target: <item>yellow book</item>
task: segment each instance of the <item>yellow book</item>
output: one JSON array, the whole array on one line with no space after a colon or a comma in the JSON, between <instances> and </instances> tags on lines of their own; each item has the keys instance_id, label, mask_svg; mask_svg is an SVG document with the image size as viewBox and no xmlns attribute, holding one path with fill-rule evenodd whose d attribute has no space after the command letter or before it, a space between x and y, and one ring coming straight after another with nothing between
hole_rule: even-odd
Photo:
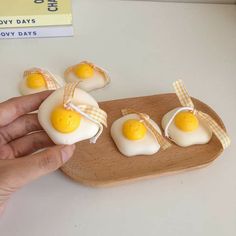
<instances>
[{"instance_id":1,"label":"yellow book","mask_svg":"<svg viewBox=\"0 0 236 236\"><path fill-rule=\"evenodd\" d=\"M32 27L45 26L72 25L72 19L71 0L0 0L0 28L8 28L15 27L13 28L24 27Z\"/></svg>"}]
</instances>

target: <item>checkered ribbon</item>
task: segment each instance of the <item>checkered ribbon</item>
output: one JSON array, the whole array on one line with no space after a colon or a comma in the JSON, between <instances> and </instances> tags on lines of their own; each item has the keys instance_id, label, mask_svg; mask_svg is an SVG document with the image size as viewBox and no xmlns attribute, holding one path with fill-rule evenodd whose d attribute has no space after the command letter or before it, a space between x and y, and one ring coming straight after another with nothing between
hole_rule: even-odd
<instances>
[{"instance_id":1,"label":"checkered ribbon","mask_svg":"<svg viewBox=\"0 0 236 236\"><path fill-rule=\"evenodd\" d=\"M24 72L23 76L25 77L23 78L27 78L30 74L34 73L38 73L42 75L43 76L46 83L47 89L50 90L55 90L61 87L57 80L56 80L55 76L54 76L49 72L40 68L32 68Z\"/></svg>"},{"instance_id":2,"label":"checkered ribbon","mask_svg":"<svg viewBox=\"0 0 236 236\"><path fill-rule=\"evenodd\" d=\"M67 78L70 73L74 71L72 70L77 66L81 64L86 64L92 67L95 71L99 72L103 76L105 83L103 87L104 87L108 84L110 83L110 78L108 74L105 69L103 69L100 67L99 67L92 63L87 61L83 61L78 64L72 66L66 69L66 71L64 73L64 77ZM79 81L82 82L82 80Z\"/></svg>"},{"instance_id":3,"label":"checkered ribbon","mask_svg":"<svg viewBox=\"0 0 236 236\"><path fill-rule=\"evenodd\" d=\"M200 111L196 110L190 96L187 91L184 85L182 80L179 80L175 82L174 81L173 85L176 95L177 95L182 106L186 108L188 110L192 111L200 120L204 121L204 122L208 127L216 136L218 138L222 145L223 149L227 148L230 144L230 139L228 135L216 122L212 117L205 113ZM176 112L175 116L177 114Z\"/></svg>"},{"instance_id":4,"label":"checkered ribbon","mask_svg":"<svg viewBox=\"0 0 236 236\"><path fill-rule=\"evenodd\" d=\"M122 112L122 115L135 114L139 116L140 117L140 121L143 122L143 123L154 136L157 141L162 149L164 150L170 147L171 145L162 135L162 134L158 132L154 126L153 126L149 120L150 119L148 115L143 113L140 113L134 110L130 109L124 109L120 112Z\"/></svg>"},{"instance_id":5,"label":"checkered ribbon","mask_svg":"<svg viewBox=\"0 0 236 236\"><path fill-rule=\"evenodd\" d=\"M69 83L65 86L64 91L63 104L66 109L71 109L79 113L86 118L91 121L95 123L99 126L99 130L97 134L93 137L90 140L91 143L96 143L97 140L101 134L103 130L103 124L106 128L107 126L107 116L106 112L99 108L91 105L87 105L83 104L79 105L73 105L72 100L74 96L75 90L78 85L78 83Z\"/></svg>"}]
</instances>

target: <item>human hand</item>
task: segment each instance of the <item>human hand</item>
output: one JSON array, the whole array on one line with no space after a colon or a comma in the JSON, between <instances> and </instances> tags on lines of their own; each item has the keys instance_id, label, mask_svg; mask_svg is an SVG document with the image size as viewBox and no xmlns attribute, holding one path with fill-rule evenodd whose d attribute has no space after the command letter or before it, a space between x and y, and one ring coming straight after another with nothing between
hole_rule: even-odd
<instances>
[{"instance_id":1,"label":"human hand","mask_svg":"<svg viewBox=\"0 0 236 236\"><path fill-rule=\"evenodd\" d=\"M47 91L41 93L25 96L13 98L2 103L0 103L0 214L3 209L6 202L9 198L17 189L39 177L51 172L57 169L71 157L75 148L75 145L55 145L50 139L39 123L37 118L37 114L33 113L29 114L27 113L37 110L42 101L52 92ZM35 154L31 154L37 151L43 148L48 148Z\"/></svg>"}]
</instances>

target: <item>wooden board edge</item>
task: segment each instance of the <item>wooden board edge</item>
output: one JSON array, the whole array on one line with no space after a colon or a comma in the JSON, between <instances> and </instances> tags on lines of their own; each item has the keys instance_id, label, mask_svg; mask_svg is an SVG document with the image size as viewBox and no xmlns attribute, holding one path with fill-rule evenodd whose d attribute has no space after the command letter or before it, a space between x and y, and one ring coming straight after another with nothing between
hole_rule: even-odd
<instances>
[{"instance_id":1,"label":"wooden board edge","mask_svg":"<svg viewBox=\"0 0 236 236\"><path fill-rule=\"evenodd\" d=\"M70 176L63 172L63 167L60 168L60 169L63 173L64 174L70 179L76 182L85 186L97 188L103 188L117 186L123 184L125 184L135 182L142 180L146 180L151 179L158 177L175 175L176 174L180 174L186 172L203 168L208 166L213 163L222 152L220 154L216 156L210 161L198 166L186 168L187 169L183 169L176 171L171 171L164 173L154 173L149 175L143 176L138 176L131 179L128 178L120 179L116 181L112 180L113 181L94 181L83 179L77 179Z\"/></svg>"}]
</instances>

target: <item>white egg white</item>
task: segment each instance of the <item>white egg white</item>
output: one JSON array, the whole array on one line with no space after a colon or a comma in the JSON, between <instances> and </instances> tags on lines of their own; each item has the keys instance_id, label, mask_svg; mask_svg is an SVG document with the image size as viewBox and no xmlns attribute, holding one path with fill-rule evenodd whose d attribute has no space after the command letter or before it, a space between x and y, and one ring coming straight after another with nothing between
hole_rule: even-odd
<instances>
[{"instance_id":1,"label":"white egg white","mask_svg":"<svg viewBox=\"0 0 236 236\"><path fill-rule=\"evenodd\" d=\"M208 129L206 125L203 121L199 120L199 127L194 131L189 132L185 132L181 130L175 125L174 120L170 125L168 131L168 133L171 139L178 145L182 147L185 147L197 144L205 144L209 142L212 136L212 132ZM167 113L168 114L165 114L162 120L162 126L165 131L165 129L167 124L173 115L179 108L175 108Z\"/></svg>"},{"instance_id":2,"label":"white egg white","mask_svg":"<svg viewBox=\"0 0 236 236\"><path fill-rule=\"evenodd\" d=\"M72 132L67 134L59 132L52 126L51 121L51 114L54 108L63 104L64 88L60 88L54 92L40 105L38 113L38 118L41 125L55 144L64 144L69 145L84 140L89 139L96 135L99 129L98 125L82 116L80 126L76 130ZM90 95L84 91L78 88L76 88L72 102L74 105L78 105L82 104L91 105L97 107L99 107L95 99Z\"/></svg>"},{"instance_id":3,"label":"white egg white","mask_svg":"<svg viewBox=\"0 0 236 236\"><path fill-rule=\"evenodd\" d=\"M131 156L142 155L151 155L155 153L160 149L160 145L159 144L152 133L147 129L147 132L144 138L139 140L135 140L135 141L127 139L123 134L122 129L124 122L130 119L140 119L138 115L134 114L130 114L122 117L113 122L112 126L111 127L111 135L117 147L122 154L129 157ZM156 128L159 133L161 133L161 131L157 124L152 120L150 118L150 123Z\"/></svg>"},{"instance_id":4,"label":"white egg white","mask_svg":"<svg viewBox=\"0 0 236 236\"><path fill-rule=\"evenodd\" d=\"M76 76L72 70L67 76L66 79L67 82L80 82L78 86L80 88L88 92L94 90L101 88L103 88L106 84L106 82L102 74L98 71L94 70L94 73L93 77L85 79L81 79Z\"/></svg>"},{"instance_id":5,"label":"white egg white","mask_svg":"<svg viewBox=\"0 0 236 236\"><path fill-rule=\"evenodd\" d=\"M20 94L25 95L33 94L44 91L48 90L49 89L45 86L41 88L33 89L28 87L27 84L27 79L26 77L22 77L24 78L20 81L19 86L19 90ZM64 86L65 82L64 81L60 76L54 75L55 79L58 84L58 88Z\"/></svg>"}]
</instances>

